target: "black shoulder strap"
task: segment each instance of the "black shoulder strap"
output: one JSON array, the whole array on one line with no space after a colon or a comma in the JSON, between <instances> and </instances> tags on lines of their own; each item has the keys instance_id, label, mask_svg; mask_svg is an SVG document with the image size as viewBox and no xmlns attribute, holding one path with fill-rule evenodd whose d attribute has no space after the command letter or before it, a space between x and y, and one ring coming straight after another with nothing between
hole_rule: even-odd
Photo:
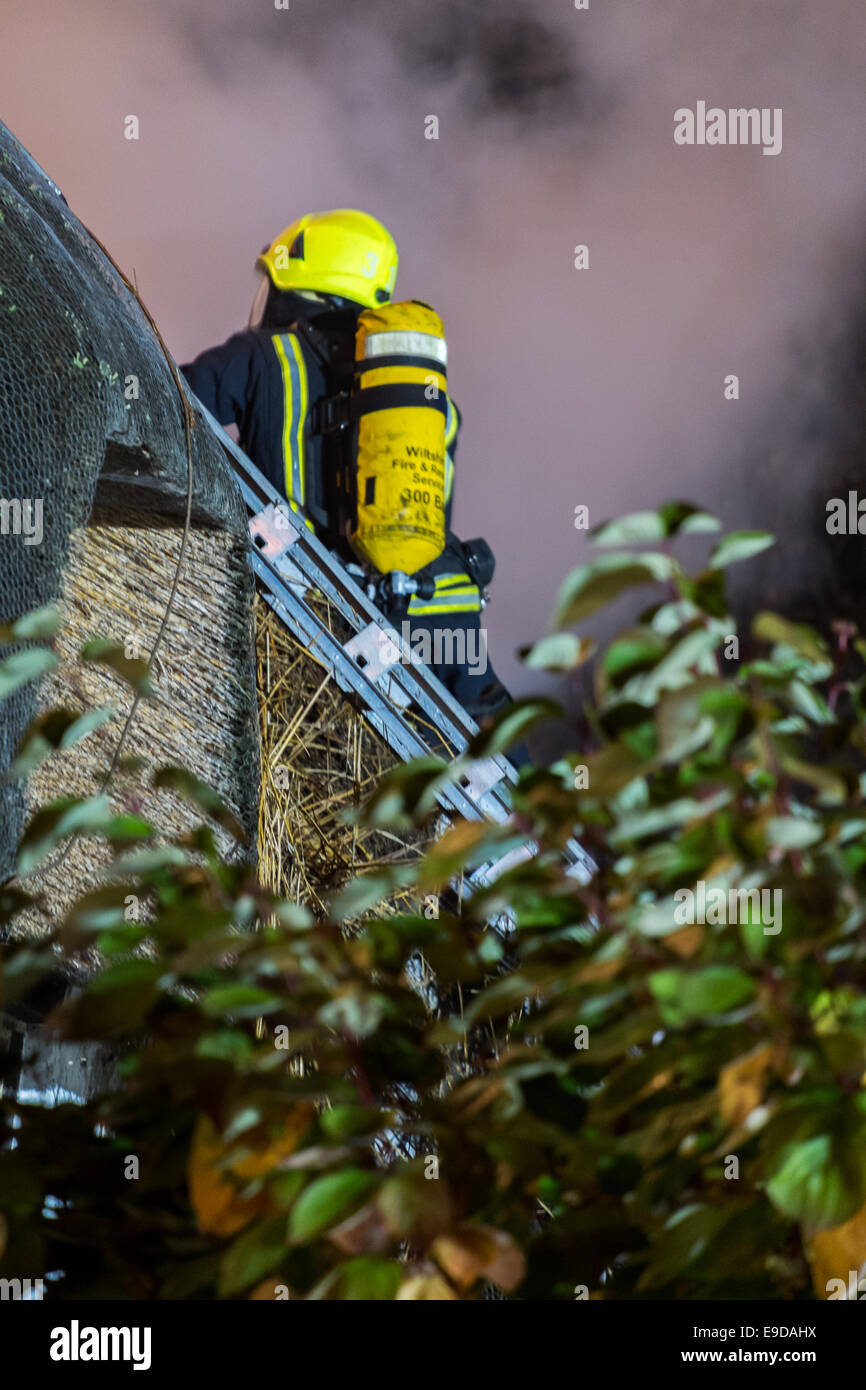
<instances>
[{"instance_id":1,"label":"black shoulder strap","mask_svg":"<svg viewBox=\"0 0 866 1390\"><path fill-rule=\"evenodd\" d=\"M336 310L320 316L314 320L300 318L291 325L290 331L295 332L310 349L328 375L339 380L351 378L354 368L354 349L356 322L356 315L342 311Z\"/></svg>"},{"instance_id":2,"label":"black shoulder strap","mask_svg":"<svg viewBox=\"0 0 866 1390\"><path fill-rule=\"evenodd\" d=\"M308 321L300 319L290 326L289 331L295 333L308 347L321 366L331 391L314 404L310 412L309 427L313 435L329 434L344 429L350 422L350 389L354 368L353 358L348 352L346 322L340 322L330 334Z\"/></svg>"},{"instance_id":3,"label":"black shoulder strap","mask_svg":"<svg viewBox=\"0 0 866 1390\"><path fill-rule=\"evenodd\" d=\"M315 327L308 321L298 320L290 326L288 331L294 333L304 341L327 372L334 370L334 360L338 354L339 346L335 340Z\"/></svg>"}]
</instances>

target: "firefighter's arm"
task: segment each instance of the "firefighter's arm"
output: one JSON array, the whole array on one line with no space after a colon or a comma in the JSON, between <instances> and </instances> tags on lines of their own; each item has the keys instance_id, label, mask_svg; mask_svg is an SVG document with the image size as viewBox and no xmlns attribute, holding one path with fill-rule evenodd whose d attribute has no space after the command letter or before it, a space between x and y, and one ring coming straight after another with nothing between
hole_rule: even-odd
<instances>
[{"instance_id":1,"label":"firefighter's arm","mask_svg":"<svg viewBox=\"0 0 866 1390\"><path fill-rule=\"evenodd\" d=\"M194 393L221 425L239 424L244 411L250 366L249 335L242 333L234 335L222 346L209 349L202 353L191 363L183 365L180 369Z\"/></svg>"}]
</instances>

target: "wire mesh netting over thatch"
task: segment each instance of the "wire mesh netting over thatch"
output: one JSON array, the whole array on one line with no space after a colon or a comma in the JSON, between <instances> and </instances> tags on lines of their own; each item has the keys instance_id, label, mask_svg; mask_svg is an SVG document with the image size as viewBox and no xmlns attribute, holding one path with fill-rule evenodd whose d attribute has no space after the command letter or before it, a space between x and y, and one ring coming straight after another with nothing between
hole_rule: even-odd
<instances>
[{"instance_id":1,"label":"wire mesh netting over thatch","mask_svg":"<svg viewBox=\"0 0 866 1390\"><path fill-rule=\"evenodd\" d=\"M399 760L337 685L326 669L281 622L261 597L256 598L256 642L262 754L262 788L259 817L260 874L263 881L289 899L306 903L313 911L323 911L326 898L356 874L414 860L430 838L419 832L404 834L350 824L346 818L374 791L380 777ZM315 601L331 629L344 639L339 616L323 598ZM408 909L410 900L391 899L392 905Z\"/></svg>"},{"instance_id":2,"label":"wire mesh netting over thatch","mask_svg":"<svg viewBox=\"0 0 866 1390\"><path fill-rule=\"evenodd\" d=\"M178 382L149 319L116 268L71 211L57 188L0 121L0 457L4 498L39 503L45 516L42 543L26 544L22 535L5 535L0 550L0 622L10 622L59 596L74 534L87 526L98 486L101 493L107 473L117 480L127 525L148 498L180 526L187 489L188 455ZM195 429L192 436L192 512L197 522L246 540L246 512L219 445L206 429ZM31 683L14 690L4 701L0 726L0 876L12 871L29 801L23 781L3 776L35 711L36 691ZM244 681L248 728L235 727L240 761L251 764L255 757L251 662L235 669L239 688ZM249 605L248 575L236 575L235 611ZM153 591L164 607L171 581ZM246 799L242 778L233 790Z\"/></svg>"},{"instance_id":3,"label":"wire mesh netting over thatch","mask_svg":"<svg viewBox=\"0 0 866 1390\"><path fill-rule=\"evenodd\" d=\"M250 581L244 545L228 532L193 527L172 618L153 672L153 695L139 704L124 747L125 759L138 759L138 770L117 769L106 789L115 812L132 811L146 817L161 841L190 829L200 820L200 813L170 790L152 787L152 772L169 765L182 765L214 788L244 826L252 843L258 778L257 751L251 737L251 626L244 594ZM181 540L180 528L163 524L158 514L140 511L135 525L123 524L112 513L95 513L90 525L73 531L60 600L62 627L53 641L59 664L39 685L38 703L42 711L64 707L78 714L111 703L115 716L80 742L51 753L29 776L27 788L29 813L61 796L91 797L101 792L132 697L131 689L107 666L80 660L80 647L93 638L105 638L142 657L150 651L165 605ZM103 839L87 835L71 842L23 885L42 896L42 908L17 915L17 930L39 933L60 921L78 896L97 884L112 855ZM221 852L232 858L240 852L231 836L216 830Z\"/></svg>"}]
</instances>

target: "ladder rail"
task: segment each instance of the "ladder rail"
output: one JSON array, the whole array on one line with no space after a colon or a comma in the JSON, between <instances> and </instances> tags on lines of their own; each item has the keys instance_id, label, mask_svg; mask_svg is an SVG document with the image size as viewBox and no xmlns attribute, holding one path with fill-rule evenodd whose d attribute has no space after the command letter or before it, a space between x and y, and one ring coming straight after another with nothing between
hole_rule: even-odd
<instances>
[{"instance_id":1,"label":"ladder rail","mask_svg":"<svg viewBox=\"0 0 866 1390\"><path fill-rule=\"evenodd\" d=\"M250 564L265 599L283 623L331 673L341 689L361 703L370 722L402 761L434 754L448 761L447 748L437 748L406 715L406 705L413 704L449 746L452 762L462 758L478 726L355 581L342 562L317 538L184 382L189 402L229 457L235 478L250 516ZM464 761L456 777L441 782L436 795L444 812L505 825L512 813L510 790L519 774L506 756L499 754ZM317 591L335 608L354 635L343 644L308 600L308 594ZM587 883L595 871L594 862L573 838L564 850L570 876ZM477 887L490 882L509 865L488 860L466 876Z\"/></svg>"}]
</instances>

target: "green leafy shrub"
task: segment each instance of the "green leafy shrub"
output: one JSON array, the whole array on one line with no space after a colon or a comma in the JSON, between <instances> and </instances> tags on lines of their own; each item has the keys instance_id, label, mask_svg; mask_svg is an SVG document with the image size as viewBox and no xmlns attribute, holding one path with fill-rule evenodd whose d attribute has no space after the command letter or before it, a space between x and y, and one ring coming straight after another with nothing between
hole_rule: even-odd
<instances>
[{"instance_id":1,"label":"green leafy shrub","mask_svg":"<svg viewBox=\"0 0 866 1390\"><path fill-rule=\"evenodd\" d=\"M69 1039L113 1041L119 1050L117 1087L85 1105L3 1103L7 1140L0 1151L0 1274L60 1270L52 1296L148 1298L475 1299L491 1284L517 1299L811 1298L866 1260L866 971L864 967L864 642L844 627L832 648L818 633L761 613L740 661L724 593L724 570L770 542L750 532L721 538L701 572L689 576L672 554L679 535L718 529L713 519L681 503L602 527L596 557L565 580L550 633L527 656L531 666L564 669L586 660L589 644L570 630L626 592L645 589L651 605L597 656L591 749L523 774L508 827L457 824L427 853L414 878L418 895L442 900L439 915L368 916L349 932L340 927L394 887L386 875L351 883L322 922L266 893L244 867L220 862L209 826L213 795L175 770L163 776L202 806L202 828L172 845L157 845L146 823L98 804L61 803L38 812L21 845L22 866L36 865L68 834L104 834L117 848L112 880L81 898L54 943L10 942L3 950L0 1005L10 1007L66 954L98 946L105 964L89 985L57 1008L50 1023ZM363 812L384 822L429 818L441 764L396 769ZM449 884L471 865L530 841L537 851L470 898L450 895ZM549 713L547 702L522 702L476 740L476 754L499 748ZM573 833L594 856L598 871L587 886L567 874L559 849ZM43 656L0 666L5 685L45 669L44 648ZM23 902L8 886L0 895L7 921ZM147 905L142 921L126 920L129 893Z\"/></svg>"}]
</instances>

